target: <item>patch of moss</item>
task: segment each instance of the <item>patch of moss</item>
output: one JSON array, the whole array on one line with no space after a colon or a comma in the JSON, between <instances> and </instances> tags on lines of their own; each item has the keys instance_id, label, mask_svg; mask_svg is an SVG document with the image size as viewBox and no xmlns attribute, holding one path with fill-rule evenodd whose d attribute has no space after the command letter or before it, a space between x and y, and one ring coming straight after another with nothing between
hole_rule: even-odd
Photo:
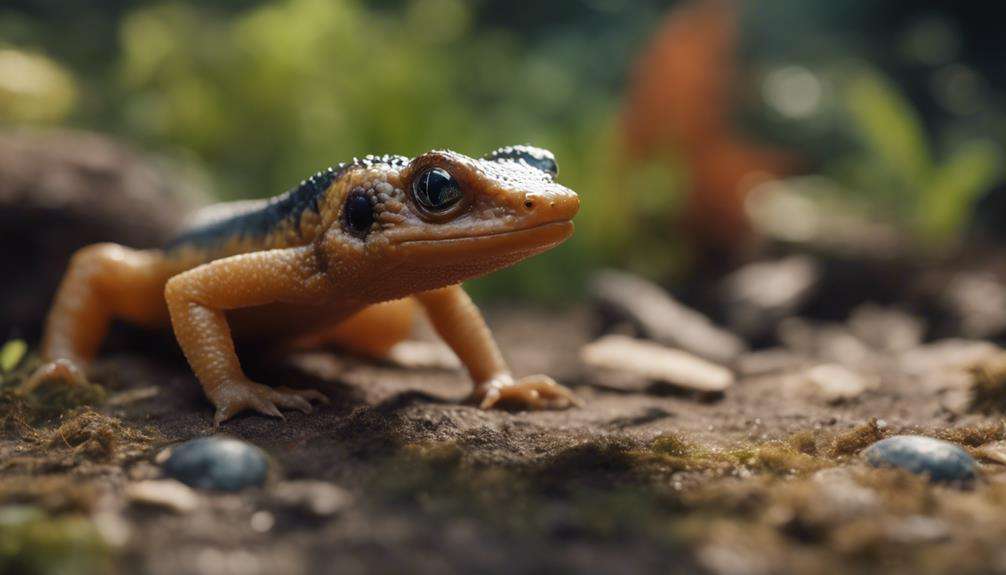
<instances>
[{"instance_id":1,"label":"patch of moss","mask_svg":"<svg viewBox=\"0 0 1006 575\"><path fill-rule=\"evenodd\" d=\"M801 453L809 455L818 455L818 440L819 432L812 430L807 430L798 432L789 437L786 441L792 448Z\"/></svg>"},{"instance_id":2,"label":"patch of moss","mask_svg":"<svg viewBox=\"0 0 1006 575\"><path fill-rule=\"evenodd\" d=\"M0 479L0 505L21 504L30 504L51 513L89 513L93 510L98 498L98 491L95 484L67 475L43 475L41 476L13 476Z\"/></svg>"},{"instance_id":3,"label":"patch of moss","mask_svg":"<svg viewBox=\"0 0 1006 575\"><path fill-rule=\"evenodd\" d=\"M833 438L828 450L828 456L835 458L842 458L854 455L865 448L886 436L886 429L878 424L878 419L874 417L867 422Z\"/></svg>"},{"instance_id":4,"label":"patch of moss","mask_svg":"<svg viewBox=\"0 0 1006 575\"><path fill-rule=\"evenodd\" d=\"M1006 428L1002 420L988 422L982 422L972 425L940 430L935 435L937 438L970 447L977 447L990 442L1000 440L1006 438Z\"/></svg>"},{"instance_id":5,"label":"patch of moss","mask_svg":"<svg viewBox=\"0 0 1006 575\"><path fill-rule=\"evenodd\" d=\"M29 403L28 399L10 389L0 389L0 432L5 437L10 437L28 439L33 439L38 435L33 425L36 418L35 413Z\"/></svg>"},{"instance_id":6,"label":"patch of moss","mask_svg":"<svg viewBox=\"0 0 1006 575\"><path fill-rule=\"evenodd\" d=\"M972 369L972 379L970 408L974 411L986 413L1001 413L1006 410L1006 353L1001 353L982 364Z\"/></svg>"},{"instance_id":7,"label":"patch of moss","mask_svg":"<svg viewBox=\"0 0 1006 575\"><path fill-rule=\"evenodd\" d=\"M638 454L641 459L669 471L698 471L722 474L736 473L743 469L747 471L761 471L780 475L811 472L828 466L829 462L799 448L809 449L806 437L748 445L724 450L711 450L688 442L675 435L662 435L650 443L648 451ZM816 452L816 445L811 437L813 448Z\"/></svg>"},{"instance_id":8,"label":"patch of moss","mask_svg":"<svg viewBox=\"0 0 1006 575\"><path fill-rule=\"evenodd\" d=\"M801 452L788 443L780 442L772 442L756 447L753 458L748 462L753 462L752 467L777 474L786 474L809 473L829 466L830 463L814 456Z\"/></svg>"},{"instance_id":9,"label":"patch of moss","mask_svg":"<svg viewBox=\"0 0 1006 575\"><path fill-rule=\"evenodd\" d=\"M41 509L29 506L0 506L0 572L26 575L59 573L68 575L112 572L113 554L93 524L83 516L48 517Z\"/></svg>"},{"instance_id":10,"label":"patch of moss","mask_svg":"<svg viewBox=\"0 0 1006 575\"><path fill-rule=\"evenodd\" d=\"M0 431L7 437L31 439L36 435L35 427L45 423L62 414L81 406L93 406L102 403L106 397L105 389L98 384L67 385L56 382L45 382L30 393L20 393L15 382L0 387Z\"/></svg>"},{"instance_id":11,"label":"patch of moss","mask_svg":"<svg viewBox=\"0 0 1006 575\"><path fill-rule=\"evenodd\" d=\"M49 447L65 447L71 449L73 453L94 461L109 461L141 452L152 445L157 438L151 430L144 431L125 425L118 419L95 411L89 407L81 407L64 414L59 421L59 425L49 435L45 443Z\"/></svg>"},{"instance_id":12,"label":"patch of moss","mask_svg":"<svg viewBox=\"0 0 1006 575\"><path fill-rule=\"evenodd\" d=\"M678 435L668 433L659 436L651 442L650 449L656 453L679 457L686 457L695 453L696 449L695 445Z\"/></svg>"}]
</instances>

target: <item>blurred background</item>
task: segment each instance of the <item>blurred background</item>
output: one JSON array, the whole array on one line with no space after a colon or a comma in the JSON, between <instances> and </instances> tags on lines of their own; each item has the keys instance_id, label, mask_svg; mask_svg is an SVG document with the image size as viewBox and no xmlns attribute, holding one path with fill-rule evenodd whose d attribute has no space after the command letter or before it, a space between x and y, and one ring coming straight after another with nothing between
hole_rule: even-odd
<instances>
[{"instance_id":1,"label":"blurred background","mask_svg":"<svg viewBox=\"0 0 1006 575\"><path fill-rule=\"evenodd\" d=\"M1001 144L1006 125L1002 95L1006 61L999 25L984 3L846 0L689 1L563 0L520 6L510 2L446 0L127 1L7 0L0 9L0 120L5 128L68 128L104 133L143 151L172 179L221 199L275 195L325 166L369 153L414 155L432 148L449 148L474 156L506 144L526 142L553 149L560 163L560 180L583 196L577 232L568 245L471 285L479 298L519 297L548 302L579 297L591 270L613 264L670 286L688 286L699 278L716 277L779 246L914 258L953 258L969 245L995 245L1006 207Z\"/></svg>"}]
</instances>

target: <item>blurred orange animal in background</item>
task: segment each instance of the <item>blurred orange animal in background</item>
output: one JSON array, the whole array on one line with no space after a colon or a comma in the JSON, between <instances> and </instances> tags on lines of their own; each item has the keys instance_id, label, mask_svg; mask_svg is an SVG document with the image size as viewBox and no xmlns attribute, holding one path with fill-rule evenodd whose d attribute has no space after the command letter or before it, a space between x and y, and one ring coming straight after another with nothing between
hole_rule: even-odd
<instances>
[{"instance_id":1,"label":"blurred orange animal in background","mask_svg":"<svg viewBox=\"0 0 1006 575\"><path fill-rule=\"evenodd\" d=\"M623 148L629 162L644 160L669 149L686 162L690 180L682 226L694 244L700 264L710 256L731 259L739 254L752 238L752 232L744 212L744 201L749 191L758 183L790 173L797 162L792 155L758 146L737 131L732 121L737 71L738 8L736 3L725 0L700 0L671 11L637 62L632 74L622 118Z\"/></svg>"}]
</instances>

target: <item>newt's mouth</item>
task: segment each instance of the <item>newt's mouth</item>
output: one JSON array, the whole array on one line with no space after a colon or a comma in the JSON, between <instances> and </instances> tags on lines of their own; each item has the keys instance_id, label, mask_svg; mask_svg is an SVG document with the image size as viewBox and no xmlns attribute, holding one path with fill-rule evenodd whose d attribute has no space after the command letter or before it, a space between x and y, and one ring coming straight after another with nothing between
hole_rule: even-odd
<instances>
[{"instance_id":1,"label":"newt's mouth","mask_svg":"<svg viewBox=\"0 0 1006 575\"><path fill-rule=\"evenodd\" d=\"M548 223L525 229L491 233L482 235L424 240L408 240L402 242L398 245L410 255L437 257L496 254L539 253L560 244L572 235L574 228L572 220Z\"/></svg>"}]
</instances>

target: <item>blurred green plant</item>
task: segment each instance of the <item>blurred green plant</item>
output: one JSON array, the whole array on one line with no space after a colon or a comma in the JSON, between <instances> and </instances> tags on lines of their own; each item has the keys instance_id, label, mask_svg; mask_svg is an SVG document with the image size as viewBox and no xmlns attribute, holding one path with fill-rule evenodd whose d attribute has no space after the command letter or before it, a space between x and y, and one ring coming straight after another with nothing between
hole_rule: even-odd
<instances>
[{"instance_id":1,"label":"blurred green plant","mask_svg":"<svg viewBox=\"0 0 1006 575\"><path fill-rule=\"evenodd\" d=\"M918 115L912 105L895 86L878 73L864 70L855 75L846 87L844 103L862 145L844 165L856 167L850 170L852 189L859 189L884 202L889 210L898 216L923 239L937 245L952 241L967 222L971 207L979 194L987 190L1001 175L1002 150L995 143L983 140L970 140L952 147L946 160L937 159Z\"/></svg>"},{"instance_id":2,"label":"blurred green plant","mask_svg":"<svg viewBox=\"0 0 1006 575\"><path fill-rule=\"evenodd\" d=\"M22 361L25 357L28 351L28 346L23 340L17 339L12 339L3 344L0 348L0 382L3 382L3 375L12 372Z\"/></svg>"},{"instance_id":3,"label":"blurred green plant","mask_svg":"<svg viewBox=\"0 0 1006 575\"><path fill-rule=\"evenodd\" d=\"M49 516L38 508L24 505L7 505L0 508L0 572L30 575L39 574L80 574L108 572L112 569L112 551L92 522L85 517L76 515Z\"/></svg>"},{"instance_id":4,"label":"blurred green plant","mask_svg":"<svg viewBox=\"0 0 1006 575\"><path fill-rule=\"evenodd\" d=\"M77 98L76 85L72 77L61 65L42 54L5 47L0 42L0 121L17 122L55 122L63 120L73 109Z\"/></svg>"}]
</instances>

